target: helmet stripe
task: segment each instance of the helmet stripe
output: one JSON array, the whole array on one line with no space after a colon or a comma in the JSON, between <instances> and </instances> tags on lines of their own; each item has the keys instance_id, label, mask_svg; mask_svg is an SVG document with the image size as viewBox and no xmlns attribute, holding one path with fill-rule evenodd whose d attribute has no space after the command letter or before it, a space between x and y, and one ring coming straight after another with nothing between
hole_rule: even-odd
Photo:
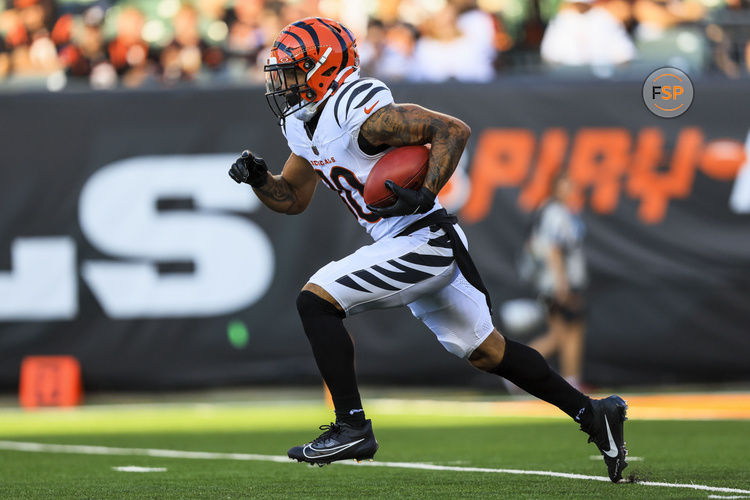
<instances>
[{"instance_id":1,"label":"helmet stripe","mask_svg":"<svg viewBox=\"0 0 750 500\"><path fill-rule=\"evenodd\" d=\"M301 37L300 37L296 34L289 31L282 31L282 34L287 34L293 37L299 44L303 51L304 57L308 57L308 54L304 43Z\"/></svg>"},{"instance_id":2,"label":"helmet stripe","mask_svg":"<svg viewBox=\"0 0 750 500\"><path fill-rule=\"evenodd\" d=\"M290 57L292 58L294 57L292 51L285 45L277 41L276 41L273 46L278 49L283 51L285 53Z\"/></svg>"},{"instance_id":3,"label":"helmet stripe","mask_svg":"<svg viewBox=\"0 0 750 500\"><path fill-rule=\"evenodd\" d=\"M351 42L352 43L356 42L355 41L354 37L350 31L344 25L339 23L339 25L344 31L348 36Z\"/></svg>"},{"instance_id":4,"label":"helmet stripe","mask_svg":"<svg viewBox=\"0 0 750 500\"><path fill-rule=\"evenodd\" d=\"M317 51L320 52L320 43L319 38L317 34L314 29L309 25L301 21L293 23L293 26L300 28L306 31L310 35L315 46Z\"/></svg>"},{"instance_id":5,"label":"helmet stripe","mask_svg":"<svg viewBox=\"0 0 750 500\"><path fill-rule=\"evenodd\" d=\"M335 29L320 18L315 18L324 25L329 28L339 41L341 46L342 55L342 59L341 68L347 67L348 57L348 48L344 40L339 33Z\"/></svg>"}]
</instances>

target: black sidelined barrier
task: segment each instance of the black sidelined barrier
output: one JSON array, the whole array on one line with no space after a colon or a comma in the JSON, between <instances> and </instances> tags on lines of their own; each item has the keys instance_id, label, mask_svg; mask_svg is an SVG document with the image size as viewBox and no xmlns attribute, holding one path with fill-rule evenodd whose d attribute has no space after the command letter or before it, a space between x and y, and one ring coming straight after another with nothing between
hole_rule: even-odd
<instances>
[{"instance_id":1,"label":"black sidelined barrier","mask_svg":"<svg viewBox=\"0 0 750 500\"><path fill-rule=\"evenodd\" d=\"M0 389L16 390L21 359L26 355L71 354L80 361L87 390L164 389L234 384L314 384L320 380L294 308L296 294L309 276L328 261L343 257L368 240L338 196L321 185L309 210L300 216L279 216L259 205L247 186L238 186L225 174L233 158L245 147L258 152L277 173L289 153L259 88L231 89L0 95ZM396 101L412 101L462 118L474 131L464 160L445 198L462 218L471 251L496 304L530 294L518 281L515 264L530 212L551 176L565 168L581 187L578 198L588 229L586 244L591 277L584 375L595 385L693 383L750 380L750 89L745 82L696 80L694 104L685 115L672 120L655 117L643 105L640 82L564 82L513 80L490 85L393 86ZM371 312L346 321L355 339L360 381L381 384L496 384L445 351L407 310Z\"/></svg>"}]
</instances>

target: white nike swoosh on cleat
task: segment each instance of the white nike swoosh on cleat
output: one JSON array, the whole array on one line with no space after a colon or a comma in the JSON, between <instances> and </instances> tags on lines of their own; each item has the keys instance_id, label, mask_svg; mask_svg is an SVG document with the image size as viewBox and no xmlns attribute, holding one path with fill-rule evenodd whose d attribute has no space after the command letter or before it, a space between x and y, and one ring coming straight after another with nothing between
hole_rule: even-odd
<instances>
[{"instance_id":1,"label":"white nike swoosh on cleat","mask_svg":"<svg viewBox=\"0 0 750 500\"><path fill-rule=\"evenodd\" d=\"M609 441L609 450L602 450L602 452L611 458L614 458L618 456L619 452L610 429L606 415L605 416L605 424Z\"/></svg>"},{"instance_id":2,"label":"white nike swoosh on cleat","mask_svg":"<svg viewBox=\"0 0 750 500\"><path fill-rule=\"evenodd\" d=\"M358 440L347 444L325 449L317 449L313 448L309 445L306 445L303 449L303 455L307 458L320 458L330 456L345 450L365 440L365 437ZM311 449L319 453L331 452L326 454L320 454L314 457L309 456L306 452L307 449Z\"/></svg>"}]
</instances>

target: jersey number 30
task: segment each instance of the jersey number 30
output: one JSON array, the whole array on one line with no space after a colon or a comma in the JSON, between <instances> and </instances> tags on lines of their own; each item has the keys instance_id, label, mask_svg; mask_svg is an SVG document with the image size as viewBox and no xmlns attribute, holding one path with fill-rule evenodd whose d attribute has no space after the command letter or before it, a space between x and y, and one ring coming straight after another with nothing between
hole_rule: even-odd
<instances>
[{"instance_id":1,"label":"jersey number 30","mask_svg":"<svg viewBox=\"0 0 750 500\"><path fill-rule=\"evenodd\" d=\"M352 194L352 189L356 190L364 200L364 185L360 183L354 174L350 171L342 167L334 166L330 172L330 181L321 170L315 170L330 189L335 190L355 216L371 223L377 222L381 217L373 213L364 211ZM351 188L345 188L341 181L342 177Z\"/></svg>"}]
</instances>

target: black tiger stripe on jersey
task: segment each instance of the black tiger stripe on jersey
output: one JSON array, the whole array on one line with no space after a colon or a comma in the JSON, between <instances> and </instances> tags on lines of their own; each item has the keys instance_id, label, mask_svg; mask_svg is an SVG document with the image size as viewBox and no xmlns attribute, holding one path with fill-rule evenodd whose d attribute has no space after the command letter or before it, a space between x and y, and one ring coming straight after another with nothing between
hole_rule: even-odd
<instances>
[{"instance_id":1,"label":"black tiger stripe on jersey","mask_svg":"<svg viewBox=\"0 0 750 500\"><path fill-rule=\"evenodd\" d=\"M357 88L357 84L362 83L366 85L365 89L371 87L373 84L362 80L370 80L368 79L359 79L355 81L347 84L338 91L339 94L334 105L334 116L338 126L341 126L339 119L339 113L338 115L339 106L343 100L344 96L348 94L351 90ZM350 99L346 106L350 104L351 100Z\"/></svg>"},{"instance_id":2,"label":"black tiger stripe on jersey","mask_svg":"<svg viewBox=\"0 0 750 500\"><path fill-rule=\"evenodd\" d=\"M300 28L306 31L311 37L313 42L316 47L318 54L320 51L320 43L319 38L317 34L313 28L309 25L301 21L293 23L293 26Z\"/></svg>"},{"instance_id":3,"label":"black tiger stripe on jersey","mask_svg":"<svg viewBox=\"0 0 750 500\"><path fill-rule=\"evenodd\" d=\"M445 267L451 264L454 260L453 256L446 256L427 254L421 254L414 252L402 256L398 259L411 263L431 267Z\"/></svg>"},{"instance_id":4,"label":"black tiger stripe on jersey","mask_svg":"<svg viewBox=\"0 0 750 500\"><path fill-rule=\"evenodd\" d=\"M395 291L399 290L398 288L393 286L382 280L370 272L365 270L360 270L353 273L352 274L373 285L384 290Z\"/></svg>"},{"instance_id":5,"label":"black tiger stripe on jersey","mask_svg":"<svg viewBox=\"0 0 750 500\"><path fill-rule=\"evenodd\" d=\"M405 265L399 262L394 259L392 259L387 262L403 272L413 272L411 271L424 272ZM425 272L423 273L429 276L435 276L439 273L432 274Z\"/></svg>"},{"instance_id":6,"label":"black tiger stripe on jersey","mask_svg":"<svg viewBox=\"0 0 750 500\"><path fill-rule=\"evenodd\" d=\"M387 262L400 271L389 270L377 265L342 276L336 282L349 288L367 293L373 293L366 289L351 278L351 274L380 289L391 291L398 291L399 289L376 276L372 271L379 273L384 276L403 283L416 283L435 276L441 273L442 269L433 274L409 267L392 259ZM428 254L420 254L416 252L410 252L397 258L408 262L424 266L444 268L450 265L454 260L454 256L444 256ZM439 237L428 241L429 243L444 237Z\"/></svg>"},{"instance_id":7,"label":"black tiger stripe on jersey","mask_svg":"<svg viewBox=\"0 0 750 500\"><path fill-rule=\"evenodd\" d=\"M370 83L367 83L356 88L350 92L349 97L345 106L345 115L344 119L348 118L349 109L354 98L361 93L370 88L374 84Z\"/></svg>"},{"instance_id":8,"label":"black tiger stripe on jersey","mask_svg":"<svg viewBox=\"0 0 750 500\"><path fill-rule=\"evenodd\" d=\"M401 271L392 271L384 268L378 265L372 266L372 269L385 276L403 283L416 283L435 276L432 274L428 273L404 266L394 260L390 260L387 262Z\"/></svg>"},{"instance_id":9,"label":"black tiger stripe on jersey","mask_svg":"<svg viewBox=\"0 0 750 500\"><path fill-rule=\"evenodd\" d=\"M349 288L367 293L372 293L371 291L364 288L357 283L348 275L345 275L336 280L336 282Z\"/></svg>"},{"instance_id":10,"label":"black tiger stripe on jersey","mask_svg":"<svg viewBox=\"0 0 750 500\"><path fill-rule=\"evenodd\" d=\"M298 35L292 32L288 31L284 30L286 31L282 31L282 34L287 34L293 37L299 44L299 45L302 49L304 57L308 57L308 54L304 43L301 37Z\"/></svg>"},{"instance_id":11,"label":"black tiger stripe on jersey","mask_svg":"<svg viewBox=\"0 0 750 500\"><path fill-rule=\"evenodd\" d=\"M340 126L338 115L338 109L343 97L350 89L354 87L356 83L360 82L362 80L356 80L346 84L344 86L337 90L337 94L334 105L334 116L338 125Z\"/></svg>"},{"instance_id":12,"label":"black tiger stripe on jersey","mask_svg":"<svg viewBox=\"0 0 750 500\"><path fill-rule=\"evenodd\" d=\"M378 86L380 87L375 87L372 89L370 91L359 103L352 108L350 109L356 109L363 106L364 105L375 95L380 92L386 90L386 88L382 86ZM347 116L348 114L348 108L347 110Z\"/></svg>"}]
</instances>

